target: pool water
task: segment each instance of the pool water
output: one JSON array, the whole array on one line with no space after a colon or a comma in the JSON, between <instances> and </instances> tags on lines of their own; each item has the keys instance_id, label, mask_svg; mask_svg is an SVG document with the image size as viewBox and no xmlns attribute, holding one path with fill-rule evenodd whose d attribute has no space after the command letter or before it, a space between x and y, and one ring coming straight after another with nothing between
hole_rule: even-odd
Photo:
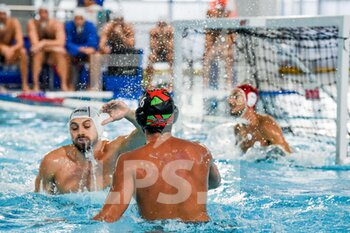
<instances>
[{"instance_id":1,"label":"pool water","mask_svg":"<svg viewBox=\"0 0 350 233\"><path fill-rule=\"evenodd\" d=\"M292 156L271 160L255 162L268 154L277 156L280 152L272 148L254 148L242 156L229 140L220 140L213 133L206 138L195 135L186 136L207 144L216 160L222 176L222 186L209 192L208 211L212 221L204 224L187 224L174 220L147 222L139 217L135 204L131 205L119 222L111 224L96 222L90 220L101 208L108 191L88 192L52 196L42 193L33 193L34 182L42 156L54 148L70 143L65 117L50 117L28 112L5 112L0 110L0 231L35 232L152 232L199 232L313 232L348 231L350 227L350 167L334 165L335 148L333 142L323 139L313 143L308 139L287 135L287 139L295 152ZM109 125L106 129L105 136L110 139L122 134L128 134L133 127L123 120ZM230 139L231 135L221 133L220 138ZM207 140L219 140L215 144Z\"/></svg>"}]
</instances>

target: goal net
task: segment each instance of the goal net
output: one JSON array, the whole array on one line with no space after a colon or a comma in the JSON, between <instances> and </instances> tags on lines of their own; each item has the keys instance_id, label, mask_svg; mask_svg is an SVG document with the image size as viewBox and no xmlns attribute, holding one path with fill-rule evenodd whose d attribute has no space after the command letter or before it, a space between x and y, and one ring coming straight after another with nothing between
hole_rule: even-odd
<instances>
[{"instance_id":1,"label":"goal net","mask_svg":"<svg viewBox=\"0 0 350 233\"><path fill-rule=\"evenodd\" d=\"M302 135L317 141L321 137L327 137L335 139L340 128L345 128L342 137L348 137L350 130L348 106L340 108L339 104L346 103L349 72L349 42L346 37L349 33L349 19L345 17L308 17L306 18L272 18L222 19L199 21L180 21L175 23L175 81L174 92L178 102L181 106L180 122L175 130L185 134L189 132L206 133L215 125L233 121L228 111L227 97L234 86L239 84L248 83L258 88L259 96L257 112L272 115L281 126L284 132L296 135Z\"/></svg>"}]
</instances>

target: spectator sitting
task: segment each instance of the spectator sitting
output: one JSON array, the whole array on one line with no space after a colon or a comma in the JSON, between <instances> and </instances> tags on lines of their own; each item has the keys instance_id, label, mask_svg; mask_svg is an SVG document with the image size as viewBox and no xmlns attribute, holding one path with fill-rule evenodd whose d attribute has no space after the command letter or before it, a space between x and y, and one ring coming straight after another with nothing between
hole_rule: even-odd
<instances>
[{"instance_id":1,"label":"spectator sitting","mask_svg":"<svg viewBox=\"0 0 350 233\"><path fill-rule=\"evenodd\" d=\"M115 14L112 21L108 23L103 27L100 38L99 49L100 54L120 54L135 53L134 45L135 47L134 29L132 25L125 22L123 17L119 14ZM92 56L90 73L90 77L91 83L90 85L92 90L100 90L101 86L100 80L101 72L101 65L110 62L104 58L107 56L102 56L99 54L95 54L97 55Z\"/></svg>"},{"instance_id":2,"label":"spectator sitting","mask_svg":"<svg viewBox=\"0 0 350 233\"><path fill-rule=\"evenodd\" d=\"M70 56L71 60L74 65L78 65L82 62L89 62L90 58L90 55L94 54L97 50L98 46L98 37L96 28L93 23L86 20L85 17L85 13L83 9L77 8L74 12L74 20L66 22L65 29L67 38L66 39L66 47L67 51Z\"/></svg>"},{"instance_id":3,"label":"spectator sitting","mask_svg":"<svg viewBox=\"0 0 350 233\"><path fill-rule=\"evenodd\" d=\"M65 48L65 44L66 38L63 24L55 19L50 19L48 9L46 6L42 6L38 9L39 19L31 19L28 23L28 36L30 40L31 44L32 68L32 72L34 88L34 91L39 91L39 75L42 69L42 65L46 60L48 64L56 64L56 70L61 80L61 89L64 91L68 91L68 84L67 80L68 76L68 71L67 54Z\"/></svg>"},{"instance_id":4,"label":"spectator sitting","mask_svg":"<svg viewBox=\"0 0 350 233\"><path fill-rule=\"evenodd\" d=\"M20 23L19 23L18 19L12 18L10 16L10 9L4 4L0 4L0 61L6 64L10 64L19 63L20 65L20 69L22 81L22 91L29 91L28 82L28 60L26 52L24 45L23 37Z\"/></svg>"},{"instance_id":5,"label":"spectator sitting","mask_svg":"<svg viewBox=\"0 0 350 233\"><path fill-rule=\"evenodd\" d=\"M162 61L168 62L171 66L173 62L173 41L174 31L171 25L168 25L166 21L164 20L160 20L157 24L157 26L150 31L150 46L151 52L149 58L149 66L150 66L155 62L164 62Z\"/></svg>"},{"instance_id":6,"label":"spectator sitting","mask_svg":"<svg viewBox=\"0 0 350 233\"><path fill-rule=\"evenodd\" d=\"M99 45L101 53L106 54L114 53L118 54L122 54L126 53L134 48L135 44L134 29L132 25L124 21L124 17L118 14L115 14L112 21L106 24L102 31L101 36L100 44Z\"/></svg>"},{"instance_id":7,"label":"spectator sitting","mask_svg":"<svg viewBox=\"0 0 350 233\"><path fill-rule=\"evenodd\" d=\"M83 7L84 5L85 0L78 0L78 2L77 6L79 7ZM104 0L95 0L95 3L101 6L103 6Z\"/></svg>"}]
</instances>

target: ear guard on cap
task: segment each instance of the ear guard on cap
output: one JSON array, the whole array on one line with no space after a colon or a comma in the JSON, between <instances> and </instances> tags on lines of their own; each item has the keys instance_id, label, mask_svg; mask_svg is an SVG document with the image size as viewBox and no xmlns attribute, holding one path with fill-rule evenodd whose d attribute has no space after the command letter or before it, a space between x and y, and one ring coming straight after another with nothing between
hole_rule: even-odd
<instances>
[{"instance_id":1,"label":"ear guard on cap","mask_svg":"<svg viewBox=\"0 0 350 233\"><path fill-rule=\"evenodd\" d=\"M239 89L240 89L244 92L246 99L246 106L248 107L255 108L255 106L258 100L258 90L250 85L251 84L245 84L235 87Z\"/></svg>"},{"instance_id":2,"label":"ear guard on cap","mask_svg":"<svg viewBox=\"0 0 350 233\"><path fill-rule=\"evenodd\" d=\"M248 107L252 107L256 105L257 101L257 99L258 99L256 94L253 92L249 92L247 95L247 105Z\"/></svg>"}]
</instances>

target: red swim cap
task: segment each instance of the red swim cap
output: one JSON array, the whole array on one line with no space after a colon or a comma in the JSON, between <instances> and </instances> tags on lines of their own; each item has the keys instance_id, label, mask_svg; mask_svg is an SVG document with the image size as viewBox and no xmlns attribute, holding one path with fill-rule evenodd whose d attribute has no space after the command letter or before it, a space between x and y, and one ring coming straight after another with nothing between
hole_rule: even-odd
<instances>
[{"instance_id":1,"label":"red swim cap","mask_svg":"<svg viewBox=\"0 0 350 233\"><path fill-rule=\"evenodd\" d=\"M209 2L211 10L212 9L217 9L219 6L220 8L221 9L225 8L227 4L227 0L214 0L210 2Z\"/></svg>"},{"instance_id":2,"label":"red swim cap","mask_svg":"<svg viewBox=\"0 0 350 233\"><path fill-rule=\"evenodd\" d=\"M256 108L255 107L258 100L258 90L250 85L248 84L244 84L236 87L244 91L246 98L246 102L248 107Z\"/></svg>"}]
</instances>

